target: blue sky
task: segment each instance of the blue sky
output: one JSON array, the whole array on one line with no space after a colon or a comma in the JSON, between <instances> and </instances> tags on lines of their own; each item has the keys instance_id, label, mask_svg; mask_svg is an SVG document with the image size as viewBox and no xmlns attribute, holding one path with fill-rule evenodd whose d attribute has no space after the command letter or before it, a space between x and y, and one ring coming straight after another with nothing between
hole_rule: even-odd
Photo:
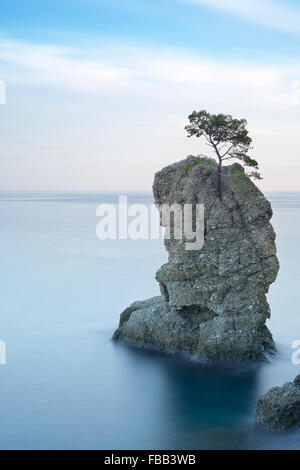
<instances>
[{"instance_id":1,"label":"blue sky","mask_svg":"<svg viewBox=\"0 0 300 470\"><path fill-rule=\"evenodd\" d=\"M0 171L0 190L50 190L77 189L81 190L150 189L154 171L189 154L208 151L199 141L186 138L184 127L187 116L192 110L206 108L212 112L224 112L247 118L254 143L255 156L261 163L264 179L262 187L267 190L298 190L300 166L294 149L298 147L300 94L300 6L298 1L252 0L134 0L0 0L0 80L5 81L7 93L6 105L0 105L1 130Z\"/></svg>"},{"instance_id":2,"label":"blue sky","mask_svg":"<svg viewBox=\"0 0 300 470\"><path fill-rule=\"evenodd\" d=\"M141 43L148 45L186 48L197 53L219 57L256 59L262 61L276 59L282 60L293 57L299 52L300 36L296 37L293 30L282 26L272 27L272 21L268 21L269 27L263 22L253 20L247 13L243 15L233 9L212 8L208 5L227 3L227 1L167 0L17 0L1 0L1 24L3 31L15 38L40 42L50 42L56 44L78 44L78 40L85 43L98 42L103 38L114 41L125 40L129 43ZM297 11L299 24L300 9L298 0L282 2L265 2L271 5L276 3L284 5L283 10L293 12L293 8ZM251 2L236 0L241 4ZM268 16L272 16L272 7Z\"/></svg>"}]
</instances>

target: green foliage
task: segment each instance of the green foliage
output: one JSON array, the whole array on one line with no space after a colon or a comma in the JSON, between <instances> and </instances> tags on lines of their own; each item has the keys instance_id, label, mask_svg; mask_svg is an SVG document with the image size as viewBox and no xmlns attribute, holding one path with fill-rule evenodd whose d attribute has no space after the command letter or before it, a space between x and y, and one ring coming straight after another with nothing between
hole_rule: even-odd
<instances>
[{"instance_id":1,"label":"green foliage","mask_svg":"<svg viewBox=\"0 0 300 470\"><path fill-rule=\"evenodd\" d=\"M261 180L263 179L258 171L252 171L252 172L248 174L248 176L254 179Z\"/></svg>"},{"instance_id":2,"label":"green foliage","mask_svg":"<svg viewBox=\"0 0 300 470\"><path fill-rule=\"evenodd\" d=\"M232 174L232 177L236 180L240 181L242 186L246 187L250 187L251 186L247 183L245 183L245 181L252 177L252 178L261 180L262 179L259 173L257 172L245 173L242 171L237 171Z\"/></svg>"},{"instance_id":3,"label":"green foliage","mask_svg":"<svg viewBox=\"0 0 300 470\"><path fill-rule=\"evenodd\" d=\"M198 160L200 165L204 167L207 166L211 166L215 167L216 165L216 161L212 158L210 158L206 156L199 156L195 158L199 159Z\"/></svg>"},{"instance_id":4,"label":"green foliage","mask_svg":"<svg viewBox=\"0 0 300 470\"><path fill-rule=\"evenodd\" d=\"M199 157L195 157L194 160L187 163L184 168L185 172L187 172L194 167L200 164L200 159Z\"/></svg>"},{"instance_id":5,"label":"green foliage","mask_svg":"<svg viewBox=\"0 0 300 470\"><path fill-rule=\"evenodd\" d=\"M214 159L209 158L205 156L196 156L193 161L188 162L185 166L184 170L187 172L194 167L200 165L203 169L203 174L205 175L209 175L216 171L216 163Z\"/></svg>"},{"instance_id":6,"label":"green foliage","mask_svg":"<svg viewBox=\"0 0 300 470\"><path fill-rule=\"evenodd\" d=\"M198 112L194 111L189 117L190 124L185 127L189 137L193 136L200 137L204 135L209 141L212 144L218 145L222 143L231 143L236 148L240 146L240 151L245 150L250 147L252 140L249 136L246 128L247 122L245 119L237 120L239 119L233 119L232 116L223 114L210 114L205 110Z\"/></svg>"},{"instance_id":7,"label":"green foliage","mask_svg":"<svg viewBox=\"0 0 300 470\"><path fill-rule=\"evenodd\" d=\"M246 174L242 171L237 171L232 174L232 175L234 179L239 180L247 180L248 178Z\"/></svg>"},{"instance_id":8,"label":"green foliage","mask_svg":"<svg viewBox=\"0 0 300 470\"><path fill-rule=\"evenodd\" d=\"M203 174L206 175L210 175L216 171L216 169L214 168L206 168L203 170Z\"/></svg>"}]
</instances>

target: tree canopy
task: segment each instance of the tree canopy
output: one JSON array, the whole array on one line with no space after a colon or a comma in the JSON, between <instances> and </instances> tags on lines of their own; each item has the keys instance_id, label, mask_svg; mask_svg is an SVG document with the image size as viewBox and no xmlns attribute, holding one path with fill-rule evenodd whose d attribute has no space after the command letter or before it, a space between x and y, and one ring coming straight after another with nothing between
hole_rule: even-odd
<instances>
[{"instance_id":1,"label":"tree canopy","mask_svg":"<svg viewBox=\"0 0 300 470\"><path fill-rule=\"evenodd\" d=\"M219 114L211 114L204 109L198 112L194 111L188 118L190 123L184 128L187 130L188 136L204 137L208 146L214 150L218 160L218 186L217 191L220 196L221 192L221 170L222 164L225 160L234 159L240 160L244 165L253 169L253 171L247 175L256 179L262 179L259 170L258 162L247 154L252 149L251 145L252 141L246 128L248 122L244 119L234 119L231 115Z\"/></svg>"}]
</instances>

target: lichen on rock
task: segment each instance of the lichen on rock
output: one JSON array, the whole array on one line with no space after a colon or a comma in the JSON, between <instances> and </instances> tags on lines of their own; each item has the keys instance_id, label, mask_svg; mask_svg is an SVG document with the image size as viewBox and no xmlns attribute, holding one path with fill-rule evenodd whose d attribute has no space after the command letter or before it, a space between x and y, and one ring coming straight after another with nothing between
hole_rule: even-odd
<instances>
[{"instance_id":1,"label":"lichen on rock","mask_svg":"<svg viewBox=\"0 0 300 470\"><path fill-rule=\"evenodd\" d=\"M169 257L168 262L157 271L156 276L162 295L142 302L135 302L122 314L119 328L113 338L135 346L177 354L182 354L204 362L213 361L235 362L264 357L265 352L275 348L272 336L266 325L270 312L266 297L270 284L275 281L279 267L276 255L275 234L270 222L272 215L271 205L260 191L248 177L241 180L232 175L245 171L241 165L235 164L222 168L222 199L216 196L216 173L210 160L210 171L207 171L207 162L203 165L190 155L185 159L167 167L156 173L153 188L155 202L158 206L178 204L204 204L205 241L202 250L187 251L183 240L170 239L164 241Z\"/></svg>"}]
</instances>

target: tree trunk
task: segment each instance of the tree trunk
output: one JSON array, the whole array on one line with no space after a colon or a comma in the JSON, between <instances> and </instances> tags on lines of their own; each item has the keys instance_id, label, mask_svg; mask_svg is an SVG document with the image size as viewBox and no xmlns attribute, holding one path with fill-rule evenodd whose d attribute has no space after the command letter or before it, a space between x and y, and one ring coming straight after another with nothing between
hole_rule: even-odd
<instances>
[{"instance_id":1,"label":"tree trunk","mask_svg":"<svg viewBox=\"0 0 300 470\"><path fill-rule=\"evenodd\" d=\"M217 182L217 190L216 192L219 199L223 198L222 197L222 160L220 160L218 165Z\"/></svg>"}]
</instances>

